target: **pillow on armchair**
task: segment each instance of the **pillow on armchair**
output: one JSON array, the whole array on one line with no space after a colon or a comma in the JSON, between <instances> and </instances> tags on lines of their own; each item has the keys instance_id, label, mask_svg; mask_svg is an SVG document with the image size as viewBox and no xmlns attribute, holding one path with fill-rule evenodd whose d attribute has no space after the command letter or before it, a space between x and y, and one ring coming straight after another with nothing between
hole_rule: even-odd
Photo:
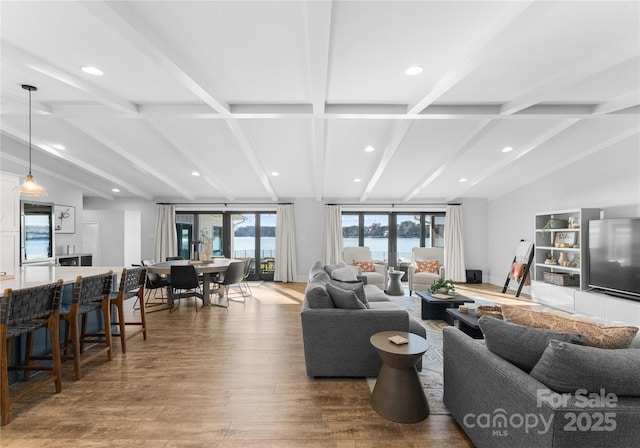
<instances>
[{"instance_id":1,"label":"pillow on armchair","mask_svg":"<svg viewBox=\"0 0 640 448\"><path fill-rule=\"evenodd\" d=\"M426 261L416 261L416 272L425 272L437 274L439 273L440 265L437 260L430 260Z\"/></svg>"},{"instance_id":2,"label":"pillow on armchair","mask_svg":"<svg viewBox=\"0 0 640 448\"><path fill-rule=\"evenodd\" d=\"M353 265L357 267L362 271L360 272L375 272L374 264L373 261L357 260L353 260Z\"/></svg>"}]
</instances>

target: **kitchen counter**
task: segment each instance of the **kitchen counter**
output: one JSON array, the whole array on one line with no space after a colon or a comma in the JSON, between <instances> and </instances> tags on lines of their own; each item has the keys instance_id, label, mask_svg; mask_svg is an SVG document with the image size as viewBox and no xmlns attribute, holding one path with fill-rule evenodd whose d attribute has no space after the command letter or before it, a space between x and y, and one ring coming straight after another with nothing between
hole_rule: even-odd
<instances>
[{"instance_id":1,"label":"kitchen counter","mask_svg":"<svg viewBox=\"0 0 640 448\"><path fill-rule=\"evenodd\" d=\"M0 281L0 292L8 288L16 289L21 289L55 282L59 279L62 279L65 285L74 283L78 275L87 276L99 274L112 270L116 276L122 272L123 266L110 267L98 266L22 266L16 273L15 278Z\"/></svg>"}]
</instances>

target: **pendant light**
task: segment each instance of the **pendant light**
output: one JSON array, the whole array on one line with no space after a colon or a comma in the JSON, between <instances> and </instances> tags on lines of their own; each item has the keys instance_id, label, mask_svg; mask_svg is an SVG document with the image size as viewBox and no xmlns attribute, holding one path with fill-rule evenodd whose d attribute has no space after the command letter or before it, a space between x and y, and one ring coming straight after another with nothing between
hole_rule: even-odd
<instances>
[{"instance_id":1,"label":"pendant light","mask_svg":"<svg viewBox=\"0 0 640 448\"><path fill-rule=\"evenodd\" d=\"M31 102L31 91L37 91L37 88L34 86L23 84L22 88L29 91L29 172L23 184L13 189L13 191L28 196L47 196L45 189L37 184L31 172L31 157L32 153L31 134L32 111Z\"/></svg>"}]
</instances>

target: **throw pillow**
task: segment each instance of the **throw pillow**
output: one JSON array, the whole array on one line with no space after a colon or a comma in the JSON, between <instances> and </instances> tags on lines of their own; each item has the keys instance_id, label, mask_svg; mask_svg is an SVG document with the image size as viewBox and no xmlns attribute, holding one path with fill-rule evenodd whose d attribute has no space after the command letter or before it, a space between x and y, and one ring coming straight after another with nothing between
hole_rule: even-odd
<instances>
[{"instance_id":1,"label":"throw pillow","mask_svg":"<svg viewBox=\"0 0 640 448\"><path fill-rule=\"evenodd\" d=\"M640 396L640 349L623 349L613 350L584 346L580 346L554 340L552 340L540 359L531 372L530 375L556 392L574 392L579 389L585 389L589 392L599 393L601 388L605 388L605 393L611 393L621 396Z\"/></svg>"},{"instance_id":2,"label":"throw pillow","mask_svg":"<svg viewBox=\"0 0 640 448\"><path fill-rule=\"evenodd\" d=\"M342 268L346 266L347 265L343 262L339 262L339 263L332 265L328 265L324 266L325 271L330 275L331 275L334 270Z\"/></svg>"},{"instance_id":3,"label":"throw pillow","mask_svg":"<svg viewBox=\"0 0 640 448\"><path fill-rule=\"evenodd\" d=\"M538 312L522 307L507 305L502 305L503 317L508 321L537 328L541 328L570 333L577 333L583 336L585 345L602 348L617 349L628 348L632 341L638 331L637 327L629 326L609 325L574 319L560 315L554 312Z\"/></svg>"},{"instance_id":4,"label":"throw pillow","mask_svg":"<svg viewBox=\"0 0 640 448\"><path fill-rule=\"evenodd\" d=\"M342 289L335 286L330 283L329 282L326 286L327 291L329 294L333 303L336 308L347 309L366 309L363 303L359 300L354 292Z\"/></svg>"},{"instance_id":5,"label":"throw pillow","mask_svg":"<svg viewBox=\"0 0 640 448\"><path fill-rule=\"evenodd\" d=\"M578 334L565 333L525 326L511 323L493 317L483 316L479 320L479 325L483 333L487 349L528 373L532 370L548 346L551 339L574 343L583 344L583 337Z\"/></svg>"},{"instance_id":6,"label":"throw pillow","mask_svg":"<svg viewBox=\"0 0 640 448\"><path fill-rule=\"evenodd\" d=\"M335 308L334 304L324 284L315 283L308 286L305 294L307 302L310 308Z\"/></svg>"},{"instance_id":7,"label":"throw pillow","mask_svg":"<svg viewBox=\"0 0 640 448\"><path fill-rule=\"evenodd\" d=\"M369 304L364 288L364 283L359 281L355 282L350 282L348 283L335 280L330 280L330 283L334 286L347 291L353 291L358 299L364 304L366 308L369 308Z\"/></svg>"},{"instance_id":8,"label":"throw pillow","mask_svg":"<svg viewBox=\"0 0 640 448\"><path fill-rule=\"evenodd\" d=\"M440 266L438 260L430 260L428 261L416 261L416 272L424 272L435 273L435 274L439 273Z\"/></svg>"},{"instance_id":9,"label":"throw pillow","mask_svg":"<svg viewBox=\"0 0 640 448\"><path fill-rule=\"evenodd\" d=\"M360 272L375 272L374 264L373 261L363 261L353 260L353 265L357 267L362 271Z\"/></svg>"},{"instance_id":10,"label":"throw pillow","mask_svg":"<svg viewBox=\"0 0 640 448\"><path fill-rule=\"evenodd\" d=\"M357 276L358 272L355 266L345 266L344 267L332 270L331 272L331 276L334 280L343 281L358 281Z\"/></svg>"}]
</instances>

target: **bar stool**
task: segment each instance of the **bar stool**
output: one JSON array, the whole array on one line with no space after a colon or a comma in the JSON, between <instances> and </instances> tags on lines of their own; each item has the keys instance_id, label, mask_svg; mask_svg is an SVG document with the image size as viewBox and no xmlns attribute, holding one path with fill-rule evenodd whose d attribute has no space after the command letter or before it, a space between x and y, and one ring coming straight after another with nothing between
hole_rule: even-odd
<instances>
[{"instance_id":1,"label":"bar stool","mask_svg":"<svg viewBox=\"0 0 640 448\"><path fill-rule=\"evenodd\" d=\"M146 269L136 268L123 269L118 292L111 292L110 297L111 303L117 310L116 316L112 316L112 325L118 325L118 332L112 333L112 337L119 337L121 342L121 349L122 353L126 353L126 340L142 333L144 341L147 339L147 333L145 307L144 298L146 275ZM137 298L140 304L140 321L127 321L125 317L124 308L124 301L134 297ZM127 335L125 333L126 326L140 326L138 330Z\"/></svg>"},{"instance_id":2,"label":"bar stool","mask_svg":"<svg viewBox=\"0 0 640 448\"><path fill-rule=\"evenodd\" d=\"M55 386L55 393L59 393L61 389L61 371L59 337L59 309L63 284L61 279L55 283L18 290L6 289L0 300L0 403L1 425L10 423L10 405L15 402L53 382ZM32 356L34 332L41 328L47 328L51 347L51 364L31 363L44 358ZM29 382L31 371L50 371L51 375L31 382L29 386L19 386L17 393L12 396L9 393L9 373L12 369L24 372L23 382ZM21 363L19 354L15 365L11 365L11 347L13 339L26 335L26 347L24 364Z\"/></svg>"},{"instance_id":3,"label":"bar stool","mask_svg":"<svg viewBox=\"0 0 640 448\"><path fill-rule=\"evenodd\" d=\"M70 310L61 313L60 317L66 321L66 335L62 359L73 359L76 381L81 378L81 366L106 352L109 362L112 358L111 344L110 309L110 296L114 272L110 271L106 273L92 276L78 276L74 285L73 296ZM104 332L95 334L86 334L86 315L99 309L103 317ZM89 354L84 354L84 343L102 344L106 346ZM68 355L69 344L73 346L72 354ZM79 318L83 320L79 328Z\"/></svg>"}]
</instances>

